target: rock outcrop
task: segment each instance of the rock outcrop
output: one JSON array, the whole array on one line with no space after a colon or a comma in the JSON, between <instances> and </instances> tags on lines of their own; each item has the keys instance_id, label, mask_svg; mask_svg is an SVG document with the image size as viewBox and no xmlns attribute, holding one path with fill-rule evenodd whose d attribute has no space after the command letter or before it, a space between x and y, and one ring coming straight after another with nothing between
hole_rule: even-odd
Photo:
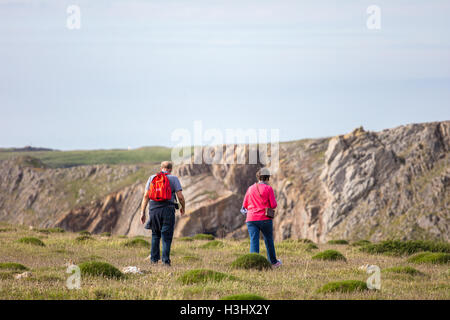
<instances>
[{"instance_id":1,"label":"rock outcrop","mask_svg":"<svg viewBox=\"0 0 450 320\"><path fill-rule=\"evenodd\" d=\"M275 191L278 204L274 227L276 241L287 238L307 238L320 242L335 238L380 240L389 238L412 239L437 239L449 241L450 213L450 163L449 159L450 139L450 121L400 126L378 132L368 132L359 128L348 134L330 138L311 139L282 143L280 147L280 165L270 182ZM8 160L0 163L0 220L42 226L60 226L71 231L88 230L95 233L107 231L116 234L137 235L150 233L140 225L138 209L146 179L157 168L153 166L85 166L66 169L50 169L29 160L20 162ZM227 164L199 165L190 164L176 167L174 171L180 178L187 203L187 214L177 218L175 236L187 236L199 233L212 233L219 237L244 237L247 233L243 217L239 211L246 188L254 182L258 165Z\"/></svg>"}]
</instances>

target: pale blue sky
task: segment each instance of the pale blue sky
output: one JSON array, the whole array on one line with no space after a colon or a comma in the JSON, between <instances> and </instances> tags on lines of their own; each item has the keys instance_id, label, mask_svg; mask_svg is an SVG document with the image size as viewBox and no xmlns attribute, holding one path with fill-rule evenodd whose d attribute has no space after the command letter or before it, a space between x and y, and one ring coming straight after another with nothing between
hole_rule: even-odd
<instances>
[{"instance_id":1,"label":"pale blue sky","mask_svg":"<svg viewBox=\"0 0 450 320\"><path fill-rule=\"evenodd\" d=\"M370 130L379 130L413 122L450 120L450 1L413 1L365 1L209 0L113 0L83 1L0 0L0 147L32 145L61 149L123 148L150 145L173 145L170 139L172 130L179 128L193 129L193 120L203 120L204 129L279 128L281 140L329 136L348 132L361 125ZM81 7L81 29L71 31L66 28L66 7L75 3ZM366 8L374 3L381 8L381 30L368 30Z\"/></svg>"}]
</instances>

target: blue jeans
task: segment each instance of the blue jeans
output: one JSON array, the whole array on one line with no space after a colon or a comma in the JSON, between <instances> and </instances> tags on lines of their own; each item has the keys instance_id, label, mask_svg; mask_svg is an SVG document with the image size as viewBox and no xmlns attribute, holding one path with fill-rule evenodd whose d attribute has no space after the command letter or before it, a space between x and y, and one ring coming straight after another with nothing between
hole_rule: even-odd
<instances>
[{"instance_id":1,"label":"blue jeans","mask_svg":"<svg viewBox=\"0 0 450 320\"><path fill-rule=\"evenodd\" d=\"M148 224L152 231L151 259L151 261L155 263L159 261L160 257L160 243L162 237L162 259L163 263L170 265L170 253L171 245L173 237L175 221L175 208L172 206L168 206L166 207L150 209L150 218Z\"/></svg>"},{"instance_id":2,"label":"blue jeans","mask_svg":"<svg viewBox=\"0 0 450 320\"><path fill-rule=\"evenodd\" d=\"M248 228L250 239L250 253L259 253L259 242L260 230L264 237L265 244L267 253L267 259L273 264L277 263L277 261L274 244L273 237L273 224L272 220L264 220L260 221L250 221L246 223Z\"/></svg>"}]
</instances>

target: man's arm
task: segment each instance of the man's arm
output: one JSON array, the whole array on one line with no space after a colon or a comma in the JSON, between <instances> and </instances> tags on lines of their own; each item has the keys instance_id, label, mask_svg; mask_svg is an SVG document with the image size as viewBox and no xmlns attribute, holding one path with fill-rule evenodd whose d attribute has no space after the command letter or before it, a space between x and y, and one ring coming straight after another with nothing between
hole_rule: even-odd
<instances>
[{"instance_id":1,"label":"man's arm","mask_svg":"<svg viewBox=\"0 0 450 320\"><path fill-rule=\"evenodd\" d=\"M151 181L154 176L155 175L153 175L148 178L144 191L143 197L141 203L141 214L140 219L142 224L144 224L146 220L146 208L148 203L150 199L148 197L148 192L151 182Z\"/></svg>"},{"instance_id":2,"label":"man's arm","mask_svg":"<svg viewBox=\"0 0 450 320\"><path fill-rule=\"evenodd\" d=\"M177 191L176 194L181 205L180 214L183 215L185 211L185 199L181 190L179 191Z\"/></svg>"},{"instance_id":3,"label":"man's arm","mask_svg":"<svg viewBox=\"0 0 450 320\"><path fill-rule=\"evenodd\" d=\"M147 205L149 201L147 190L145 190L142 200L141 205L141 214L140 219L142 224L144 224L146 220L146 216L145 212Z\"/></svg>"}]
</instances>

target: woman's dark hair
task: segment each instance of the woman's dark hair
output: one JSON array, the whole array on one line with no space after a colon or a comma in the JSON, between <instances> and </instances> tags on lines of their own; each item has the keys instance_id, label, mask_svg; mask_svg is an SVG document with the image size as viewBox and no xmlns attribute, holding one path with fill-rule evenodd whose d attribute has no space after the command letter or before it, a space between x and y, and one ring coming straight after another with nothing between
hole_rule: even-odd
<instances>
[{"instance_id":1,"label":"woman's dark hair","mask_svg":"<svg viewBox=\"0 0 450 320\"><path fill-rule=\"evenodd\" d=\"M262 181L269 181L270 175L270 173L267 168L262 168L257 171L256 176L257 180Z\"/></svg>"}]
</instances>

